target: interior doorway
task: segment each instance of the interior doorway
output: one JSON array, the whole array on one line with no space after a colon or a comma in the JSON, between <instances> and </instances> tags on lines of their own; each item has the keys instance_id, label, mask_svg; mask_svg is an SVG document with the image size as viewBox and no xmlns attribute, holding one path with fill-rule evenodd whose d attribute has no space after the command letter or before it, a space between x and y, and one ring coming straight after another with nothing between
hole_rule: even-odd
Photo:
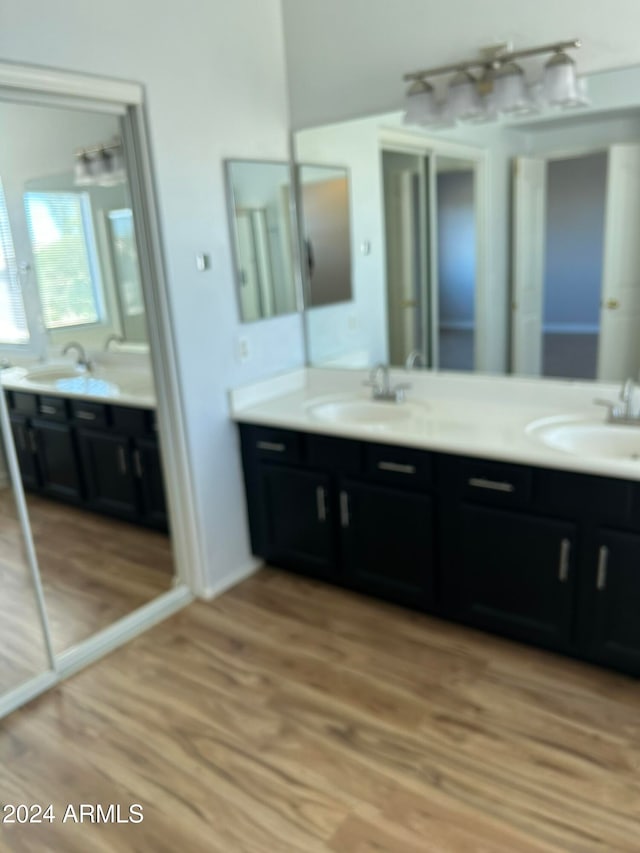
<instances>
[{"instance_id":1,"label":"interior doorway","mask_svg":"<svg viewBox=\"0 0 640 853\"><path fill-rule=\"evenodd\" d=\"M382 150L386 260L386 272L389 363L393 366L405 366L408 359L416 366L449 370L474 370L476 366L476 317L478 222L477 164L474 160L431 150L420 152Z\"/></svg>"}]
</instances>

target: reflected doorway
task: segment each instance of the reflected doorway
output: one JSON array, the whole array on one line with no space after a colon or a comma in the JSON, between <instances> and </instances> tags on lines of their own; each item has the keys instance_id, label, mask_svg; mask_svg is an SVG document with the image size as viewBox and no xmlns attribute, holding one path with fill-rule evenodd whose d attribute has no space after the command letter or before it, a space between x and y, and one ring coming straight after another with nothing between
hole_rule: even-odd
<instances>
[{"instance_id":1,"label":"reflected doorway","mask_svg":"<svg viewBox=\"0 0 640 853\"><path fill-rule=\"evenodd\" d=\"M449 370L474 370L476 365L475 350L477 267L477 187L476 164L469 160L432 152L425 154L383 150L382 159L384 197L389 363L394 366L403 366L409 361L420 366Z\"/></svg>"}]
</instances>

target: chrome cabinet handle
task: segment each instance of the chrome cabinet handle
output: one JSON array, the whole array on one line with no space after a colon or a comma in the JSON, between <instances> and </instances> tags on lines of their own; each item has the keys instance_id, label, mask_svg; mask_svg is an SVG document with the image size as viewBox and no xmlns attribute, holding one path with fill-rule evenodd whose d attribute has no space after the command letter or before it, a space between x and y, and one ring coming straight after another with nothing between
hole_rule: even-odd
<instances>
[{"instance_id":1,"label":"chrome cabinet handle","mask_svg":"<svg viewBox=\"0 0 640 853\"><path fill-rule=\"evenodd\" d=\"M44 404L40 404L40 412L43 414L53 415L57 414L57 410L55 406Z\"/></svg>"},{"instance_id":2,"label":"chrome cabinet handle","mask_svg":"<svg viewBox=\"0 0 640 853\"><path fill-rule=\"evenodd\" d=\"M404 464L382 461L377 464L379 470L410 475L416 474L416 466L409 464Z\"/></svg>"},{"instance_id":3,"label":"chrome cabinet handle","mask_svg":"<svg viewBox=\"0 0 640 853\"><path fill-rule=\"evenodd\" d=\"M92 421L96 419L96 413L80 410L75 413L77 418L83 420L88 421Z\"/></svg>"},{"instance_id":4,"label":"chrome cabinet handle","mask_svg":"<svg viewBox=\"0 0 640 853\"><path fill-rule=\"evenodd\" d=\"M598 591L602 591L606 590L607 578L608 560L609 556L609 550L607 546L601 546L599 552L597 572L596 588Z\"/></svg>"},{"instance_id":5,"label":"chrome cabinet handle","mask_svg":"<svg viewBox=\"0 0 640 853\"><path fill-rule=\"evenodd\" d=\"M124 476L128 473L128 469L125 450L123 446L119 445L117 449L118 465L120 473Z\"/></svg>"},{"instance_id":6,"label":"chrome cabinet handle","mask_svg":"<svg viewBox=\"0 0 640 853\"><path fill-rule=\"evenodd\" d=\"M478 478L474 477L468 479L468 485L474 488L478 488L496 491L506 493L511 493L515 491L515 486L508 482L495 481L484 478Z\"/></svg>"},{"instance_id":7,"label":"chrome cabinet handle","mask_svg":"<svg viewBox=\"0 0 640 853\"><path fill-rule=\"evenodd\" d=\"M34 431L30 429L27 432L29 443L29 447L32 454L36 454L38 450L37 440L36 435Z\"/></svg>"},{"instance_id":8,"label":"chrome cabinet handle","mask_svg":"<svg viewBox=\"0 0 640 853\"><path fill-rule=\"evenodd\" d=\"M138 479L142 479L144 474L144 470L142 464L140 451L136 449L134 452L133 457L134 468L135 474Z\"/></svg>"},{"instance_id":9,"label":"chrome cabinet handle","mask_svg":"<svg viewBox=\"0 0 640 853\"><path fill-rule=\"evenodd\" d=\"M558 578L560 582L567 582L569 575L569 563L571 547L571 543L569 539L563 538L560 545L560 550L558 574Z\"/></svg>"},{"instance_id":10,"label":"chrome cabinet handle","mask_svg":"<svg viewBox=\"0 0 640 853\"><path fill-rule=\"evenodd\" d=\"M326 500L326 489L322 486L318 486L316 490L317 515L319 521L324 523L327 517Z\"/></svg>"},{"instance_id":11,"label":"chrome cabinet handle","mask_svg":"<svg viewBox=\"0 0 640 853\"><path fill-rule=\"evenodd\" d=\"M264 441L258 441L256 444L257 449L280 453L285 452L287 446L283 443Z\"/></svg>"},{"instance_id":12,"label":"chrome cabinet handle","mask_svg":"<svg viewBox=\"0 0 640 853\"><path fill-rule=\"evenodd\" d=\"M348 494L344 491L340 491L340 516L341 526L344 528L348 528L350 524L350 518L349 501Z\"/></svg>"}]
</instances>

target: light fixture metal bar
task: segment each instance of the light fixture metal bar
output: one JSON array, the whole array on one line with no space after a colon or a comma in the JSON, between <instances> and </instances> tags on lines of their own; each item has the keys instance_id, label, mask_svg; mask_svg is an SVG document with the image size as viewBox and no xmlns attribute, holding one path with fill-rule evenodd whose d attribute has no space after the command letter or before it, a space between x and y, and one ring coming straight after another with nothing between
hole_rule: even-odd
<instances>
[{"instance_id":1,"label":"light fixture metal bar","mask_svg":"<svg viewBox=\"0 0 640 853\"><path fill-rule=\"evenodd\" d=\"M417 80L470 69L491 67L497 64L502 64L517 59L547 53L555 53L569 49L575 49L581 46L581 39L575 39L553 43L538 47L522 49L498 54L492 58L482 57L424 70L405 73L402 79L406 81Z\"/></svg>"},{"instance_id":2,"label":"light fixture metal bar","mask_svg":"<svg viewBox=\"0 0 640 853\"><path fill-rule=\"evenodd\" d=\"M98 154L104 151L117 149L123 146L119 137L115 137L113 140L107 143L99 143L94 145L76 149L76 156L80 157L84 155L89 155Z\"/></svg>"}]
</instances>

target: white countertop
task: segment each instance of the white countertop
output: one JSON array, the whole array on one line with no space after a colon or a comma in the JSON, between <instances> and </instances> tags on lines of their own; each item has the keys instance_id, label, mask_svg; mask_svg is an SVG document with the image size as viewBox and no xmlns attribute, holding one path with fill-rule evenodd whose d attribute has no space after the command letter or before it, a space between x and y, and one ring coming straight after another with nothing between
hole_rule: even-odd
<instances>
[{"instance_id":1,"label":"white countertop","mask_svg":"<svg viewBox=\"0 0 640 853\"><path fill-rule=\"evenodd\" d=\"M640 461L580 455L550 447L526 431L529 425L542 419L558 417L604 423L606 411L592 402L597 397L616 401L620 386L602 383L424 371L406 372L398 369L391 372L391 383L411 382L406 398L412 413L410 417L379 425L326 421L314 415L314 407L325 401L347 399L371 400L371 391L363 387L369 371L305 368L230 391L231 416L236 422L251 423L388 444L416 447L437 451L634 480L640 480ZM615 429L637 431L640 447L640 426L620 426ZM402 403L378 403L383 406L406 405Z\"/></svg>"},{"instance_id":2,"label":"white countertop","mask_svg":"<svg viewBox=\"0 0 640 853\"><path fill-rule=\"evenodd\" d=\"M149 370L134 364L117 363L115 361L99 365L90 372L52 382L28 376L31 368L25 367L12 367L0 371L0 385L8 389L43 395L88 400L100 403L152 409L156 407L156 399L152 377ZM52 361L42 365L33 366L36 370L41 370L72 367L74 363L67 361Z\"/></svg>"}]
</instances>

